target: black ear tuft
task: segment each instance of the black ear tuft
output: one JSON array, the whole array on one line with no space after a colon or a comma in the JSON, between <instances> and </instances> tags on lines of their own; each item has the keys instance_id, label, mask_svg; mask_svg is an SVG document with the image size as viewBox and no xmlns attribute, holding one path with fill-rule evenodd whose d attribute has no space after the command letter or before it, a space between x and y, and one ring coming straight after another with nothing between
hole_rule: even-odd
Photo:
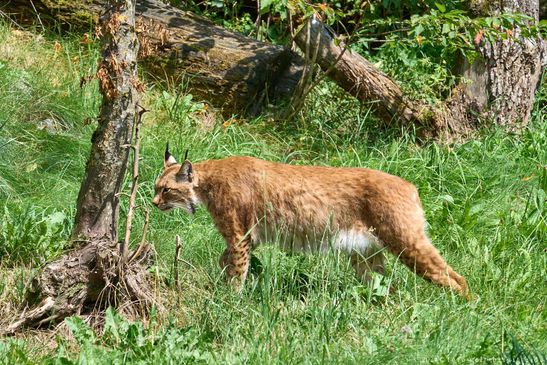
<instances>
[{"instance_id":1,"label":"black ear tuft","mask_svg":"<svg viewBox=\"0 0 547 365\"><path fill-rule=\"evenodd\" d=\"M184 158L185 162L187 159L189 150L187 148L185 152Z\"/></svg>"},{"instance_id":2,"label":"black ear tuft","mask_svg":"<svg viewBox=\"0 0 547 365\"><path fill-rule=\"evenodd\" d=\"M192 182L193 180L193 171L192 164L187 160L185 160L183 164L181 166L179 170L176 175L177 180L183 182Z\"/></svg>"},{"instance_id":3,"label":"black ear tuft","mask_svg":"<svg viewBox=\"0 0 547 365\"><path fill-rule=\"evenodd\" d=\"M169 142L166 142L165 154L164 157L165 157L164 160L167 161L171 155L169 151Z\"/></svg>"},{"instance_id":4,"label":"black ear tuft","mask_svg":"<svg viewBox=\"0 0 547 365\"><path fill-rule=\"evenodd\" d=\"M167 142L165 151L164 160L164 166L165 168L177 163L175 158L173 157L169 151L169 143Z\"/></svg>"}]
</instances>

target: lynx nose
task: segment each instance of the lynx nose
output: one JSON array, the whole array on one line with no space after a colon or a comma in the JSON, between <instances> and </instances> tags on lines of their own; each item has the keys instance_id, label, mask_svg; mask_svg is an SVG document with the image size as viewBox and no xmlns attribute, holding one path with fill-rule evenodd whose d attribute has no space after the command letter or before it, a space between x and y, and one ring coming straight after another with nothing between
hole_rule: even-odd
<instances>
[{"instance_id":1,"label":"lynx nose","mask_svg":"<svg viewBox=\"0 0 547 365\"><path fill-rule=\"evenodd\" d=\"M157 207L159 204L159 197L157 196L155 196L152 201L153 205Z\"/></svg>"}]
</instances>

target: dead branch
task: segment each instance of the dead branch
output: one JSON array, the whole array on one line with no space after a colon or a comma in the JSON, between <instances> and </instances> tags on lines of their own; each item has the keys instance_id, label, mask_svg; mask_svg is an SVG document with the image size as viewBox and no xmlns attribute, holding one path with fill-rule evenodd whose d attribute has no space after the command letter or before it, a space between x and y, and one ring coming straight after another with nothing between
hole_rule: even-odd
<instances>
[{"instance_id":1,"label":"dead branch","mask_svg":"<svg viewBox=\"0 0 547 365\"><path fill-rule=\"evenodd\" d=\"M120 245L121 258L123 263L127 260L128 248L131 234L133 215L134 214L136 195L138 186L139 166L140 131L142 123L142 116L147 110L139 105L140 109L136 115L135 128L135 141L132 147L133 151L133 162L132 183L130 193L129 206L126 221L125 237L123 242Z\"/></svg>"},{"instance_id":2,"label":"dead branch","mask_svg":"<svg viewBox=\"0 0 547 365\"><path fill-rule=\"evenodd\" d=\"M143 232L142 234L140 243L138 247L133 252L130 256L128 261L131 262L135 259L140 257L141 253L145 250L147 244L146 243L146 236L148 228L149 220L149 211L147 208L145 211L145 222L143 228Z\"/></svg>"}]
</instances>

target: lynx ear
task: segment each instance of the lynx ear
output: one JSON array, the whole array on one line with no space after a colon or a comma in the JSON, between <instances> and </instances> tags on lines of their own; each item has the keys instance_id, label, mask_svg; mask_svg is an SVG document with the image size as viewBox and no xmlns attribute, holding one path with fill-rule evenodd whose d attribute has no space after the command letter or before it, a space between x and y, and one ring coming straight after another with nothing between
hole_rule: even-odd
<instances>
[{"instance_id":1,"label":"lynx ear","mask_svg":"<svg viewBox=\"0 0 547 365\"><path fill-rule=\"evenodd\" d=\"M193 178L193 174L192 165L189 160L185 160L178 172L177 171L176 177L178 181L187 182L192 182Z\"/></svg>"},{"instance_id":2,"label":"lynx ear","mask_svg":"<svg viewBox=\"0 0 547 365\"><path fill-rule=\"evenodd\" d=\"M166 146L164 162L164 168L166 168L172 165L177 163L176 159L173 157L169 151L169 143L167 142Z\"/></svg>"}]
</instances>

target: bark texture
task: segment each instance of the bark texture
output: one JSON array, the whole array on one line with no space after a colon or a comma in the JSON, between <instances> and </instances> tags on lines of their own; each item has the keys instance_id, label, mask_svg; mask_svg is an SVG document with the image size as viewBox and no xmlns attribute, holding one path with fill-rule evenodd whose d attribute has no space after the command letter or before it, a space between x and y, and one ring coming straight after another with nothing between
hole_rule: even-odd
<instances>
[{"instance_id":1,"label":"bark texture","mask_svg":"<svg viewBox=\"0 0 547 365\"><path fill-rule=\"evenodd\" d=\"M90 240L103 239L117 241L120 194L119 193L125 176L131 143L137 103L139 99L137 67L136 61L138 49L138 42L134 30L135 19L133 8L131 12L115 10L108 13L108 18L102 22L101 31L104 43L103 56L96 73L103 99L98 120L98 127L92 137L92 148L78 197L73 237L77 239Z\"/></svg>"},{"instance_id":2,"label":"bark texture","mask_svg":"<svg viewBox=\"0 0 547 365\"><path fill-rule=\"evenodd\" d=\"M512 36L505 40L500 39L493 43L483 39L476 48L482 57L471 64L464 61L462 68L462 76L471 82L455 90L454 97L447 105L454 111L454 115L459 117L459 123L466 128L472 127L477 117L493 121L498 125L512 131L518 131L527 125L535 97L535 92L540 81L544 57L544 42L541 37L529 38L522 37L521 29L517 28L511 30ZM478 1L472 4L471 9L476 15L485 16L503 13L523 13L533 18L533 22L537 23L539 18L539 5L537 0L505 0L501 1Z\"/></svg>"},{"instance_id":3,"label":"bark texture","mask_svg":"<svg viewBox=\"0 0 547 365\"><path fill-rule=\"evenodd\" d=\"M301 58L287 48L266 43L226 30L203 18L178 9L159 0L137 0L136 10L138 35L141 46L139 57L146 71L155 79L165 81L166 77L170 84L183 84L198 100L202 100L221 110L227 116L234 114L259 114L267 104L280 102L291 97L302 73ZM64 24L86 29L95 21L108 0L33 0L42 21L54 19ZM28 0L12 0L4 6L4 11L19 19L31 17L35 13Z\"/></svg>"},{"instance_id":4,"label":"bark texture","mask_svg":"<svg viewBox=\"0 0 547 365\"><path fill-rule=\"evenodd\" d=\"M150 246L144 246L130 262L124 266L122 279L118 264L120 260L120 252L117 242L102 240L92 242L82 247L64 255L57 260L47 265L33 281L27 291L24 311L18 319L0 329L0 335L11 335L27 327L45 327L50 324L62 321L66 317L86 311L86 306L90 310L103 310L109 305L118 305L119 311L129 316L137 317L145 313L155 301L151 288L153 284L146 268L151 262L153 255Z\"/></svg>"}]
</instances>

